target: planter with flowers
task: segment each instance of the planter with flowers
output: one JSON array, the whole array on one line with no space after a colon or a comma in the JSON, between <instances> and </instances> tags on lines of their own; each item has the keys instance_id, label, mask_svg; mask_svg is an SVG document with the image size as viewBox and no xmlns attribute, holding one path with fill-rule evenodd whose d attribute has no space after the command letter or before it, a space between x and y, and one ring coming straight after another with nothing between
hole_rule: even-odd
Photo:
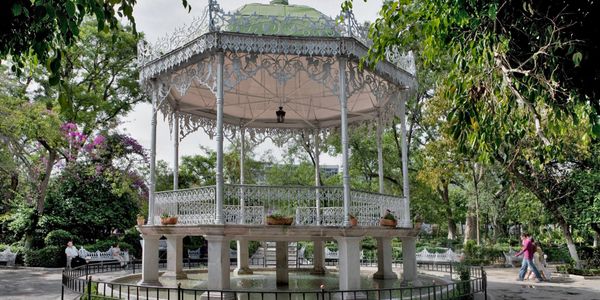
<instances>
[{"instance_id":1,"label":"planter with flowers","mask_svg":"<svg viewBox=\"0 0 600 300\"><path fill-rule=\"evenodd\" d=\"M173 225L177 224L178 218L177 216L173 216L167 213L163 213L160 218L162 226L163 225Z\"/></svg>"},{"instance_id":2,"label":"planter with flowers","mask_svg":"<svg viewBox=\"0 0 600 300\"><path fill-rule=\"evenodd\" d=\"M380 220L380 225L382 226L391 227L395 227L397 226L397 222L396 218L390 210L388 209L385 214Z\"/></svg>"},{"instance_id":3,"label":"planter with flowers","mask_svg":"<svg viewBox=\"0 0 600 300\"><path fill-rule=\"evenodd\" d=\"M285 214L275 211L267 215L266 220L266 224L269 225L291 225L293 222L293 217L285 215Z\"/></svg>"},{"instance_id":4,"label":"planter with flowers","mask_svg":"<svg viewBox=\"0 0 600 300\"><path fill-rule=\"evenodd\" d=\"M138 214L137 217L137 225L140 226L144 225L145 223L145 216L141 214Z\"/></svg>"},{"instance_id":5,"label":"planter with flowers","mask_svg":"<svg viewBox=\"0 0 600 300\"><path fill-rule=\"evenodd\" d=\"M353 227L357 226L358 222L357 218L354 215L350 213L348 214L350 226Z\"/></svg>"}]
</instances>

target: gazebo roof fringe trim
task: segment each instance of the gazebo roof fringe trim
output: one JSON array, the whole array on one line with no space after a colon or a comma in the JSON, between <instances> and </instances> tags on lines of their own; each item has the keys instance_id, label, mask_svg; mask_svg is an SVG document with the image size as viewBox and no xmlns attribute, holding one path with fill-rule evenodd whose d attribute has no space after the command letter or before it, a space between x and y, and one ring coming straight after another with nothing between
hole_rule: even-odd
<instances>
[{"instance_id":1,"label":"gazebo roof fringe trim","mask_svg":"<svg viewBox=\"0 0 600 300\"><path fill-rule=\"evenodd\" d=\"M373 43L368 37L369 26L358 24L351 10L344 15L344 24L336 22L339 16L334 19L324 16L317 17L311 16L287 16L242 15L235 12L224 12L215 1L211 1L209 7L204 9L200 17L194 19L190 25L177 28L174 33L165 36L152 45L142 40L138 45L138 63L141 69L140 75L141 81L150 78L168 69L188 60L193 56L218 48L231 51L245 51L263 53L269 52L278 53L313 55L326 55L333 56L347 53L339 44L339 37L356 39L365 49ZM403 70L407 70L410 75L414 75L414 58L412 54L403 55L395 48L389 50L386 54L387 60ZM293 38L311 37L311 43L288 42L282 41L273 42L272 36L290 36L284 32L290 31L290 24L303 24L299 34ZM270 35L271 39L264 41L262 46L259 40L242 41L211 34L216 32L227 33L239 33L246 36L257 36ZM349 51L348 53L361 57L367 52L363 49L360 53ZM264 23L260 26L249 26L259 21Z\"/></svg>"},{"instance_id":2,"label":"gazebo roof fringe trim","mask_svg":"<svg viewBox=\"0 0 600 300\"><path fill-rule=\"evenodd\" d=\"M252 140L263 140L267 137L272 139L275 144L280 147L285 144L288 140L300 134L310 135L316 132L324 136L340 131L339 125L334 127L322 128L258 128L244 127L245 132L249 135ZM202 129L212 140L216 134L216 120L201 117L186 113L177 112L180 118L179 127L179 136L181 141L190 134ZM395 117L399 114L400 108L400 102L407 99L399 99L402 101L387 101L386 106L380 110L379 118L384 129L395 123ZM173 132L173 118L175 110L166 100L160 105L159 110L163 115L164 120L169 124L171 135ZM350 130L358 128L367 128L370 134L376 132L377 123L369 120L361 120L348 125ZM224 135L231 140L237 135L241 127L239 124L231 124L225 123L223 126ZM400 93L400 90L389 97L407 97L407 93Z\"/></svg>"}]
</instances>

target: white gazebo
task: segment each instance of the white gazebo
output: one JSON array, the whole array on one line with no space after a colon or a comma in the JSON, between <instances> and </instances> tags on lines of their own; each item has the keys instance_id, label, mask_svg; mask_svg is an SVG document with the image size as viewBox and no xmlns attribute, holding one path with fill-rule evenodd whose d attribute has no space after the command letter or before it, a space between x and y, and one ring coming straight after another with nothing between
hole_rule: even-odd
<instances>
[{"instance_id":1,"label":"white gazebo","mask_svg":"<svg viewBox=\"0 0 600 300\"><path fill-rule=\"evenodd\" d=\"M153 45L141 43L138 50L141 85L152 98L153 109L151 133L151 170L148 225L138 227L144 240L142 285L158 285L158 241L161 236L167 237L168 255L167 276L184 277L182 270L182 240L184 236L204 236L208 243L208 289L229 289L229 240L238 240L238 273L249 273L247 240L277 241L277 280L284 285L287 281L287 242L311 239L315 244L314 268L316 272L323 271L323 241L335 239L339 246L340 290L360 289L359 272L360 241L367 236L376 237L378 244L378 278L393 278L391 238L402 238L404 261L404 280L411 281L416 278L415 235L410 216L405 120L405 101L415 86L414 67L410 56L402 56L390 49L388 59L369 69L359 70L359 58L366 55L370 42L367 38L368 29L358 24L351 11L343 13L343 22L339 22L309 7L274 0L269 4L248 4L233 12L224 12L214 0L210 0L205 13L188 28L183 28ZM316 154L316 185L312 187L286 186L260 186L244 184L243 158L239 184L225 184L223 177L223 138L238 135L242 139L269 136L285 137L301 133L312 138ZM178 142L189 133L201 128L217 141L216 185L184 190L178 190ZM348 168L348 134L354 126L373 127L377 139L379 168L379 193L364 192L351 189ZM381 137L383 128L400 115L402 128L402 160L404 195L400 197L384 194ZM156 125L159 111L169 121L174 139L174 186L172 191L155 192ZM343 187L319 186L318 146L321 139L333 131L339 131L342 144ZM270 210L282 210L295 215L293 226L265 225L265 218ZM399 219L397 228L379 227L379 219L388 208ZM178 225L160 226L159 217L162 212L179 216ZM350 227L349 212L358 218L358 226Z\"/></svg>"}]
</instances>

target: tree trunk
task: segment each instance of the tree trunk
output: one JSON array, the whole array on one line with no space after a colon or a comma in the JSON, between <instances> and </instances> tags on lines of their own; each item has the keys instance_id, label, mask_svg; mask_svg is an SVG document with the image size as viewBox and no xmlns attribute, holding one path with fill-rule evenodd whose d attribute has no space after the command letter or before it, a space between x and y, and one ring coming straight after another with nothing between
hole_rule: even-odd
<instances>
[{"instance_id":1,"label":"tree trunk","mask_svg":"<svg viewBox=\"0 0 600 300\"><path fill-rule=\"evenodd\" d=\"M475 226L476 221L472 211L470 209L467 213L465 228L464 235L464 242L462 243L466 244L469 240L474 240L476 239L476 235Z\"/></svg>"},{"instance_id":2,"label":"tree trunk","mask_svg":"<svg viewBox=\"0 0 600 300\"><path fill-rule=\"evenodd\" d=\"M566 240L568 249L571 257L575 262L575 267L579 269L583 268L582 267L580 259L579 259L575 244L573 240L571 232L569 228L569 225L565 222L561 222L561 227Z\"/></svg>"},{"instance_id":3,"label":"tree trunk","mask_svg":"<svg viewBox=\"0 0 600 300\"><path fill-rule=\"evenodd\" d=\"M449 192L448 183L446 180L442 180L441 186L437 190L443 202L446 207L447 220L448 224L448 230L447 239L452 240L456 239L457 235L456 233L457 227L453 217L453 213L449 199Z\"/></svg>"}]
</instances>

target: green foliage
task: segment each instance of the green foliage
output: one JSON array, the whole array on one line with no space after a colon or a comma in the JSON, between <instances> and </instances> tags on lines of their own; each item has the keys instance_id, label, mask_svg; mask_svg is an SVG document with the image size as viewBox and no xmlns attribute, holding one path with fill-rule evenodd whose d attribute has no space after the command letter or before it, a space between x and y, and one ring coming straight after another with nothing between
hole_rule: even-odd
<instances>
[{"instance_id":1,"label":"green foliage","mask_svg":"<svg viewBox=\"0 0 600 300\"><path fill-rule=\"evenodd\" d=\"M61 224L67 224L67 227L61 229L68 229L75 235L81 238L83 242L87 242L108 237L113 228L129 228L135 225L136 215L139 210L137 194L128 193L119 193L114 188L114 183L121 184L127 178L119 177L108 177L98 174L81 164L74 164L63 172L52 184L48 195L46 207L46 215L52 215L56 219L60 219L60 222L52 224L48 223L49 227L60 229Z\"/></svg>"},{"instance_id":2,"label":"green foliage","mask_svg":"<svg viewBox=\"0 0 600 300\"><path fill-rule=\"evenodd\" d=\"M581 258L584 263L585 268L590 269L600 269L600 248L584 247L580 248L581 254Z\"/></svg>"},{"instance_id":3,"label":"green foliage","mask_svg":"<svg viewBox=\"0 0 600 300\"><path fill-rule=\"evenodd\" d=\"M103 252L107 251L117 242L121 251L125 251L125 250L129 251L130 255L135 255L138 257L140 257L133 246L128 243L120 241L114 237L112 239L108 239L99 241L93 244L89 244L84 246L85 250L92 252L99 251Z\"/></svg>"},{"instance_id":4,"label":"green foliage","mask_svg":"<svg viewBox=\"0 0 600 300\"><path fill-rule=\"evenodd\" d=\"M59 229L51 231L47 234L47 235L44 240L45 245L48 246L53 246L66 247L67 243L72 240L75 244L77 242L75 237L69 232L65 230Z\"/></svg>"},{"instance_id":5,"label":"green foliage","mask_svg":"<svg viewBox=\"0 0 600 300\"><path fill-rule=\"evenodd\" d=\"M62 267L66 265L66 257L64 253L64 247L60 246L56 246L47 246L43 248L39 249L31 249L25 251L24 260L24 264L29 267Z\"/></svg>"},{"instance_id":6,"label":"green foliage","mask_svg":"<svg viewBox=\"0 0 600 300\"><path fill-rule=\"evenodd\" d=\"M569 254L567 247L563 244L564 245L553 245L545 246L542 248L544 252L547 256L547 261L549 262L553 262L572 263L572 260Z\"/></svg>"}]
</instances>

